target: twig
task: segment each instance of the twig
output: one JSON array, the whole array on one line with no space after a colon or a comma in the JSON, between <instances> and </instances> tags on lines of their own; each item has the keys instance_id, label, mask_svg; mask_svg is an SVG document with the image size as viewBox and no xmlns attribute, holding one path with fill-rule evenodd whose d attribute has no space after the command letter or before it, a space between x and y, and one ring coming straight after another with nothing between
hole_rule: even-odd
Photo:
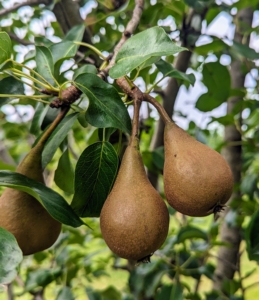
<instances>
[{"instance_id":1,"label":"twig","mask_svg":"<svg viewBox=\"0 0 259 300\"><path fill-rule=\"evenodd\" d=\"M33 42L28 41L20 38L15 34L11 32L7 32L7 33L10 37L11 39L25 46L32 45L33 45ZM0 12L1 14L1 10Z\"/></svg>"},{"instance_id":2,"label":"twig","mask_svg":"<svg viewBox=\"0 0 259 300\"><path fill-rule=\"evenodd\" d=\"M139 112L141 104L144 99L143 94L140 90L135 84L128 81L127 81L125 77L123 77L118 79L117 78L116 82L122 89L125 93L133 99L134 109L134 114L132 124L132 132L131 137L132 137L131 141L135 140L133 139L137 137L138 137L139 121Z\"/></svg>"},{"instance_id":3,"label":"twig","mask_svg":"<svg viewBox=\"0 0 259 300\"><path fill-rule=\"evenodd\" d=\"M129 21L123 34L120 40L114 49L114 51L111 59L107 67L100 72L102 77L107 77L107 75L111 67L115 64L115 60L118 53L120 49L127 40L129 39L136 29L140 21L143 12L144 6L144 0L135 0L135 8L134 8L131 20Z\"/></svg>"},{"instance_id":4,"label":"twig","mask_svg":"<svg viewBox=\"0 0 259 300\"><path fill-rule=\"evenodd\" d=\"M12 6L12 7L0 10L0 16L3 16L8 14L24 6L35 6L41 4L49 5L52 1L50 0L30 0L25 2L19 3L17 4Z\"/></svg>"}]
</instances>

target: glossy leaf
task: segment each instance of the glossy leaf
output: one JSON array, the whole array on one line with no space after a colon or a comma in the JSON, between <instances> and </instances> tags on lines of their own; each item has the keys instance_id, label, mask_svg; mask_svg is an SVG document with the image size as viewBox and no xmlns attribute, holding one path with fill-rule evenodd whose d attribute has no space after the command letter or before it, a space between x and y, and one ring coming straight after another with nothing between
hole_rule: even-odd
<instances>
[{"instance_id":1,"label":"glossy leaf","mask_svg":"<svg viewBox=\"0 0 259 300\"><path fill-rule=\"evenodd\" d=\"M152 57L157 57L173 55L186 49L178 46L174 44L166 33L163 28L156 26L141 32L135 35L125 42L119 51L116 57L116 64L110 70L109 74L113 79L118 78L124 76L129 73L136 68L140 66L146 61Z\"/></svg>"},{"instance_id":2,"label":"glossy leaf","mask_svg":"<svg viewBox=\"0 0 259 300\"><path fill-rule=\"evenodd\" d=\"M19 81L12 77L6 77L0 81L0 95L2 94L20 95L24 94L24 85ZM13 100L13 98L5 97L0 97L0 106L4 105L5 104L9 101Z\"/></svg>"},{"instance_id":3,"label":"glossy leaf","mask_svg":"<svg viewBox=\"0 0 259 300\"><path fill-rule=\"evenodd\" d=\"M200 229L192 226L187 226L182 228L181 228L179 232L178 231L177 239L177 243L183 243L185 240L195 238L200 238L206 240L208 238L206 233Z\"/></svg>"},{"instance_id":4,"label":"glossy leaf","mask_svg":"<svg viewBox=\"0 0 259 300\"><path fill-rule=\"evenodd\" d=\"M44 119L49 108L49 106L45 105L44 104L39 102L36 107L35 110L34 116L32 120L30 129L30 133L35 134L33 135L38 136L41 132L41 126Z\"/></svg>"},{"instance_id":5,"label":"glossy leaf","mask_svg":"<svg viewBox=\"0 0 259 300\"><path fill-rule=\"evenodd\" d=\"M65 41L80 41L82 40L85 29L85 25L83 24L79 24L81 25L77 25L71 28L68 32L64 38Z\"/></svg>"},{"instance_id":6,"label":"glossy leaf","mask_svg":"<svg viewBox=\"0 0 259 300\"><path fill-rule=\"evenodd\" d=\"M75 173L75 192L73 200L71 204L72 207L79 216L84 217L99 217L101 209L113 185L117 174L118 164L118 157L112 145L108 142L98 142L87 147L81 155L77 163Z\"/></svg>"},{"instance_id":7,"label":"glossy leaf","mask_svg":"<svg viewBox=\"0 0 259 300\"><path fill-rule=\"evenodd\" d=\"M259 59L259 53L258 53L253 49L246 45L239 43L235 41L233 41L232 51L235 53L236 52L246 58L253 60Z\"/></svg>"},{"instance_id":8,"label":"glossy leaf","mask_svg":"<svg viewBox=\"0 0 259 300\"><path fill-rule=\"evenodd\" d=\"M53 218L64 224L74 227L78 227L84 224L81 219L77 216L73 210L61 195L60 195L40 182L35 181L21 174L13 172L7 171L0 171L0 186L4 186L20 190L25 192L31 195L39 201L45 208L50 214Z\"/></svg>"},{"instance_id":9,"label":"glossy leaf","mask_svg":"<svg viewBox=\"0 0 259 300\"><path fill-rule=\"evenodd\" d=\"M99 128L98 131L99 140L104 141L109 141L110 136L117 130L114 128L108 128L102 129L104 128Z\"/></svg>"},{"instance_id":10,"label":"glossy leaf","mask_svg":"<svg viewBox=\"0 0 259 300\"><path fill-rule=\"evenodd\" d=\"M83 66L75 70L74 69L73 80L75 80L75 78L81 74L88 73L97 74L97 70L95 66L91 65L83 65Z\"/></svg>"},{"instance_id":11,"label":"glossy leaf","mask_svg":"<svg viewBox=\"0 0 259 300\"><path fill-rule=\"evenodd\" d=\"M169 76L170 77L176 78L182 80L183 80L189 83L190 83L193 87L196 80L194 74L187 74L183 72L181 72L175 69L172 65L167 62L163 60L159 60L156 64L156 65L158 69L164 76L165 77Z\"/></svg>"},{"instance_id":12,"label":"glossy leaf","mask_svg":"<svg viewBox=\"0 0 259 300\"><path fill-rule=\"evenodd\" d=\"M259 224L259 211L255 212L248 225L246 229L245 234L247 246L247 250L248 256L250 260L254 260L258 262L259 262L259 236L258 232Z\"/></svg>"},{"instance_id":13,"label":"glossy leaf","mask_svg":"<svg viewBox=\"0 0 259 300\"><path fill-rule=\"evenodd\" d=\"M66 149L63 153L59 160L58 166L55 172L54 180L58 187L64 191L68 193L73 194L74 192L74 170L70 160L68 149Z\"/></svg>"},{"instance_id":14,"label":"glossy leaf","mask_svg":"<svg viewBox=\"0 0 259 300\"><path fill-rule=\"evenodd\" d=\"M89 73L87 74L82 74L75 78L75 85L88 97L90 102L88 110L86 112L86 118L89 123L93 126L100 128L114 127L122 130L130 134L131 130L131 121L127 110L118 93L115 88L111 85L105 82L94 74Z\"/></svg>"},{"instance_id":15,"label":"glossy leaf","mask_svg":"<svg viewBox=\"0 0 259 300\"><path fill-rule=\"evenodd\" d=\"M51 135L48 140L44 148L42 155L42 165L44 169L46 166L51 160L59 146L65 138L72 127L78 116L77 112L69 115L64 118L56 128Z\"/></svg>"},{"instance_id":16,"label":"glossy leaf","mask_svg":"<svg viewBox=\"0 0 259 300\"><path fill-rule=\"evenodd\" d=\"M11 58L12 50L12 44L11 40L9 36L6 32L0 32L0 66L3 63L7 60Z\"/></svg>"},{"instance_id":17,"label":"glossy leaf","mask_svg":"<svg viewBox=\"0 0 259 300\"><path fill-rule=\"evenodd\" d=\"M36 56L35 58L37 67L37 71L46 81L52 85L55 85L54 80L54 75L53 77L54 71L54 64L52 55L50 51L47 47L43 46L36 46Z\"/></svg>"},{"instance_id":18,"label":"glossy leaf","mask_svg":"<svg viewBox=\"0 0 259 300\"><path fill-rule=\"evenodd\" d=\"M211 62L213 63L208 63L204 65L203 72L203 81L207 88L208 88L208 92L200 96L196 103L196 108L204 112L210 111L218 107L228 99L230 92L230 75L228 69L224 66L217 62Z\"/></svg>"},{"instance_id":19,"label":"glossy leaf","mask_svg":"<svg viewBox=\"0 0 259 300\"><path fill-rule=\"evenodd\" d=\"M20 249L14 236L9 232L4 229L5 228L0 227L0 284L5 284L9 283L16 277L17 273L17 268L21 262L23 258L23 255L21 249Z\"/></svg>"},{"instance_id":20,"label":"glossy leaf","mask_svg":"<svg viewBox=\"0 0 259 300\"><path fill-rule=\"evenodd\" d=\"M69 59L70 57L74 57L77 51L78 45L77 45L71 41L61 41L63 42L53 44L53 45L49 47L53 57L53 63L56 64L60 59L62 63L65 59Z\"/></svg>"}]
</instances>

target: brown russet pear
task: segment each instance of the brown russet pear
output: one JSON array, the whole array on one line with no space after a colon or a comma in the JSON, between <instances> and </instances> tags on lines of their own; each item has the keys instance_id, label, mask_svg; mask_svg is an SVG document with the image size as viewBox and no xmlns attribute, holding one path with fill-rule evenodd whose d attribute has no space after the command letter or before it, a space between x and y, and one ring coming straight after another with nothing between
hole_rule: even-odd
<instances>
[{"instance_id":1,"label":"brown russet pear","mask_svg":"<svg viewBox=\"0 0 259 300\"><path fill-rule=\"evenodd\" d=\"M165 152L164 171L164 188L167 201L175 209L183 214L191 216L206 216L212 213L216 213L221 210L224 205L228 200L232 193L233 187L233 178L231 170L224 158L219 153L196 140L173 122L166 122L164 136L164 148Z\"/></svg>"},{"instance_id":2,"label":"brown russet pear","mask_svg":"<svg viewBox=\"0 0 259 300\"><path fill-rule=\"evenodd\" d=\"M46 249L53 245L60 233L61 229L61 223L51 217L45 208L32 196L22 191L10 188L6 188L0 198L0 226L11 232L15 237L24 255L29 255ZM40 139L38 143L32 148L17 167L16 172L24 175L38 182L44 183L43 173L41 159L42 153L46 140L47 135L50 135L55 126L53 125L51 130L49 130L45 137L44 141Z\"/></svg>"},{"instance_id":3,"label":"brown russet pear","mask_svg":"<svg viewBox=\"0 0 259 300\"><path fill-rule=\"evenodd\" d=\"M116 181L101 211L100 220L101 231L104 239L110 249L119 256L126 259L141 261L147 258L163 244L168 234L169 218L168 210L165 203L159 194L148 180L140 153L138 149L138 139L134 137L125 151Z\"/></svg>"}]
</instances>

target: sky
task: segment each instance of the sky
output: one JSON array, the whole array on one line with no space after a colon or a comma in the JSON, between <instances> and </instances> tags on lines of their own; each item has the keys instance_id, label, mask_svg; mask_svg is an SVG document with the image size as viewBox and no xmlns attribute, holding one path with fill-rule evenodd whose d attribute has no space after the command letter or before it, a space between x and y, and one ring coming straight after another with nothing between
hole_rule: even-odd
<instances>
[{"instance_id":1,"label":"sky","mask_svg":"<svg viewBox=\"0 0 259 300\"><path fill-rule=\"evenodd\" d=\"M181 87L176 100L175 110L178 111L187 116L187 118L177 116L174 116L174 121L183 128L187 128L190 121L193 120L200 128L205 128L210 120L210 116L219 117L225 115L226 111L226 103L224 103L219 107L210 112L206 113L201 112L195 108L195 103L200 95L208 91L201 81L202 77L201 74L188 68L187 73L194 73L196 77L196 81L195 85L187 90L184 86ZM207 44L210 40L209 35L214 35L228 40L232 39L235 29L230 15L222 11L211 23L207 28L205 21L202 24L202 34L196 43L197 45ZM16 113L15 115L14 108L10 105L5 105L2 109L4 112L9 114L9 121L20 121ZM96 5L96 1L90 0L86 4L80 11L83 19ZM20 114L27 112L27 116L24 117L24 121L31 118L34 112L32 107L24 107L20 106ZM173 17L169 17L164 20L160 20L159 25L170 26L172 30L175 28ZM43 27L41 21L36 21L33 25L34 32L37 34L43 34ZM250 46L259 52L259 38L254 35L252 35ZM245 83L247 87L251 87L255 86L255 81L250 74L248 75ZM230 58L226 55L222 55L220 62L224 65L230 65ZM259 12L255 11L253 26L259 25ZM24 7L19 10L19 13L25 16L26 14L30 13L31 9ZM54 15L51 13L47 13L45 17L45 22L50 22L54 19ZM53 33L50 28L48 31L44 33L46 36L54 41L58 42L59 41L52 38ZM20 61L26 52L26 48L21 46L19 50L21 52ZM215 61L215 55L210 55L205 62ZM146 114L145 105L142 111L142 115L144 118ZM8 6L12 5L13 1L3 2ZM22 38L23 32L21 31L16 33ZM113 23L113 18L109 18L108 22ZM209 126L214 127L219 125L215 123ZM254 69L253 75L258 76ZM141 88L142 84L140 80L138 83ZM165 87L166 80L163 83ZM122 27L120 31L124 31ZM230 1L224 1L226 2L230 3Z\"/></svg>"}]
</instances>

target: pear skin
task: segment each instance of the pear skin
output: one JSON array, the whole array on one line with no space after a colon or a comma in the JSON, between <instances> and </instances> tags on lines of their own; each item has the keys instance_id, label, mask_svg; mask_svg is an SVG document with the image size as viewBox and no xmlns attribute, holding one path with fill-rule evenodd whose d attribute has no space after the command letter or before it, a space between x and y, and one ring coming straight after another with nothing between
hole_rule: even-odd
<instances>
[{"instance_id":1,"label":"pear skin","mask_svg":"<svg viewBox=\"0 0 259 300\"><path fill-rule=\"evenodd\" d=\"M169 218L169 213L164 201L148 180L144 167L142 159L138 149L138 140L135 138L127 148L124 154L119 172L112 190L103 206L100 217L100 224L103 237L108 246L114 253L123 258L127 259L140 261L147 258L163 244L168 234Z\"/></svg>"},{"instance_id":2,"label":"pear skin","mask_svg":"<svg viewBox=\"0 0 259 300\"><path fill-rule=\"evenodd\" d=\"M0 226L11 232L15 237L24 255L29 255L46 249L53 245L60 233L61 229L61 223L51 217L45 208L39 203L37 199L26 193L21 191L9 188L6 188L0 198ZM44 183L42 166L41 161L41 156L43 149L44 143L40 142L33 148L30 151L21 162L18 166L16 172L24 175L34 180Z\"/></svg>"},{"instance_id":3,"label":"pear skin","mask_svg":"<svg viewBox=\"0 0 259 300\"><path fill-rule=\"evenodd\" d=\"M45 208L32 196L24 192L7 187L0 198L0 226L11 232L15 236L20 247L24 255L29 255L46 249L53 245L60 233L61 229L61 223L51 217ZM15 171L39 182L44 183L41 164L41 153L42 151L37 144L24 158Z\"/></svg>"},{"instance_id":4,"label":"pear skin","mask_svg":"<svg viewBox=\"0 0 259 300\"><path fill-rule=\"evenodd\" d=\"M196 140L173 122L167 122L165 126L164 139L165 158L164 167L164 187L166 198L170 206L185 215L200 217L215 213L221 209L231 196L233 188L233 178L231 170L224 158L219 153Z\"/></svg>"}]
</instances>

